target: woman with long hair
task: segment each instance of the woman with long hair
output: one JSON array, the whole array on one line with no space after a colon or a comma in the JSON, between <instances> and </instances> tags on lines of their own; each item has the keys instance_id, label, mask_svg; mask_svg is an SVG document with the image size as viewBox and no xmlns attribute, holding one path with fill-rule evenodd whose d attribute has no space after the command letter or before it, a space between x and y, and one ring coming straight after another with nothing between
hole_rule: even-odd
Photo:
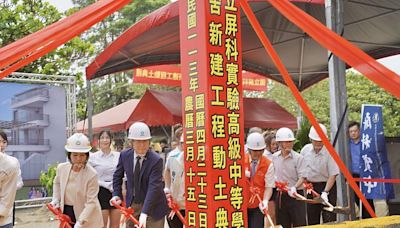
<instances>
[{"instance_id":1,"label":"woman with long hair","mask_svg":"<svg viewBox=\"0 0 400 228\"><path fill-rule=\"evenodd\" d=\"M109 204L110 199L112 198L113 186L113 174L118 164L119 157L120 153L112 150L111 146L112 140L112 133L108 130L102 130L99 135L99 146L100 150L90 155L89 164L97 171L98 175L99 190L98 197L101 206L103 218L103 222L105 227L114 228L118 228L119 226L121 214L119 210Z\"/></svg>"}]
</instances>

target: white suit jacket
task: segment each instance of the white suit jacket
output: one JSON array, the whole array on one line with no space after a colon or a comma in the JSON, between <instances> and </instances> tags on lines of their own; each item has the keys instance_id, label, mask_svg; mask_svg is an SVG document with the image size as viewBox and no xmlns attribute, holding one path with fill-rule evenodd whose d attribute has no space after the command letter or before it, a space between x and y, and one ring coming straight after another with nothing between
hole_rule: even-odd
<instances>
[{"instance_id":1,"label":"white suit jacket","mask_svg":"<svg viewBox=\"0 0 400 228\"><path fill-rule=\"evenodd\" d=\"M86 165L87 166L79 171L82 172L79 179L77 181L78 188L75 194L76 204L70 206L73 206L74 211L77 221L85 221L84 228L101 228L103 224L101 209L100 204L98 200L98 194L99 188L97 174L93 167ZM65 191L72 165L69 162L58 164L56 175L53 186L53 198L59 199L61 210L64 211L64 201Z\"/></svg>"}]
</instances>

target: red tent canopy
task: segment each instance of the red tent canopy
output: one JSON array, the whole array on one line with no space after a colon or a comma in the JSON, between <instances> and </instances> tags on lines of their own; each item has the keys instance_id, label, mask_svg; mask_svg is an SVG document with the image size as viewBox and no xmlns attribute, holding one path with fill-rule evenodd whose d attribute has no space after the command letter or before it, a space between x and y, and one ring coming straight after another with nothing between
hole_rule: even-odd
<instances>
[{"instance_id":1,"label":"red tent canopy","mask_svg":"<svg viewBox=\"0 0 400 228\"><path fill-rule=\"evenodd\" d=\"M173 125L182 122L182 112L181 93L172 91L163 91L147 90L138 104L135 110L131 114L125 126L126 130L133 122L142 121L151 126ZM282 127L297 128L296 118L275 102L269 99L251 98L244 98L244 116L245 128L255 127L268 128L278 128Z\"/></svg>"},{"instance_id":2,"label":"red tent canopy","mask_svg":"<svg viewBox=\"0 0 400 228\"><path fill-rule=\"evenodd\" d=\"M121 131L125 130L125 125L132 112L134 111L136 107L139 102L139 99L131 99L119 105L98 114L93 116L92 120L93 124L92 129L93 127L93 133L99 133L103 129L109 129L112 131ZM78 132L87 131L88 127L88 122L87 120L78 122L76 128ZM85 121L85 126L83 125Z\"/></svg>"},{"instance_id":3,"label":"red tent canopy","mask_svg":"<svg viewBox=\"0 0 400 228\"><path fill-rule=\"evenodd\" d=\"M86 75L88 79L94 78L113 73L150 65L171 64L180 64L179 5L178 1L169 4L153 12L129 28L99 55L86 69ZM278 53L298 88L302 90L327 77L328 61L328 52L310 37L301 29L289 21L265 0L248 0L251 7L262 27ZM344 28L342 36L376 59L400 53L400 23L397 23L400 19L400 1L386 1L364 0L362 1L344 1ZM241 15L241 25L243 37L242 44L243 66L244 70L260 74L280 82L284 83L283 79L268 55L245 15ZM322 23L326 24L324 0L296 0L296 5L304 11Z\"/></svg>"}]
</instances>

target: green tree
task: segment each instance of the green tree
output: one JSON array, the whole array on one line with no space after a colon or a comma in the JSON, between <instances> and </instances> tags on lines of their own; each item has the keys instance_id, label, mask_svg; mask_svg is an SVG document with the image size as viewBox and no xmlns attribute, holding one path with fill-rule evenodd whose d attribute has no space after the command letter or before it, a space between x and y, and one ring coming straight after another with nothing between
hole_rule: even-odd
<instances>
[{"instance_id":1,"label":"green tree","mask_svg":"<svg viewBox=\"0 0 400 228\"><path fill-rule=\"evenodd\" d=\"M99 53L102 51L113 41L128 28L148 14L170 2L169 0L141 0L139 1L134 1L101 22L97 24L85 33L84 38L87 41L94 44L96 48L95 53ZM122 103L130 99L136 98L140 98L148 87L155 88L164 88L156 85L149 86L147 85L135 85L131 83L132 75L132 71L127 71L92 80L92 87L94 110L93 109L94 114L98 113ZM78 119L85 119L86 101L86 91L81 86L78 93L78 109L77 113ZM68 13L76 11L93 3L95 0L72 0L76 7Z\"/></svg>"},{"instance_id":2,"label":"green tree","mask_svg":"<svg viewBox=\"0 0 400 228\"><path fill-rule=\"evenodd\" d=\"M364 76L354 71L349 70L346 74L346 82L348 101L348 112L349 120L360 121L361 109L362 104L377 104L383 106L383 111L385 135L391 137L400 136L400 130L397 125L400 121L400 100L390 94L383 89L376 85ZM329 109L330 105L329 94L329 80L325 79L314 85L302 92L303 97L319 122L329 126L330 117ZM297 102L292 95L290 90L285 86L278 83L274 82L266 97L273 99L294 115L297 116Z\"/></svg>"},{"instance_id":3,"label":"green tree","mask_svg":"<svg viewBox=\"0 0 400 228\"><path fill-rule=\"evenodd\" d=\"M50 165L48 168L47 172L42 171L40 175L39 180L42 186L43 186L47 189L48 195L52 195L53 186L53 182L56 175L57 164L53 165Z\"/></svg>"},{"instance_id":4,"label":"green tree","mask_svg":"<svg viewBox=\"0 0 400 228\"><path fill-rule=\"evenodd\" d=\"M54 7L44 0L24 0L20 1L16 0L5 0L0 2L0 31L0 46L4 46L35 32L59 20L65 16ZM66 75L75 75L76 73L73 69L74 64L92 55L94 51L94 46L89 42L83 40L77 37L53 51L35 61L21 69L17 70L20 72L35 73Z\"/></svg>"}]
</instances>

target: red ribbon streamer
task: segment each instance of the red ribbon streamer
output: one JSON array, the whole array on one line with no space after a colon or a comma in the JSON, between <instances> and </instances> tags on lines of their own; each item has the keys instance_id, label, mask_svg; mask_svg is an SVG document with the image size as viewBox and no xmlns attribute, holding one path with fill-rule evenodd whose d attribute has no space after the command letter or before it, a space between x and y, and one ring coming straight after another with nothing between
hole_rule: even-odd
<instances>
[{"instance_id":1,"label":"red ribbon streamer","mask_svg":"<svg viewBox=\"0 0 400 228\"><path fill-rule=\"evenodd\" d=\"M287 189L288 183L289 182L281 182L275 181L275 185L278 190L282 192L288 192L288 187Z\"/></svg>"},{"instance_id":2,"label":"red ribbon streamer","mask_svg":"<svg viewBox=\"0 0 400 228\"><path fill-rule=\"evenodd\" d=\"M320 194L316 192L313 188L313 187L312 183L310 183L304 182L303 184L307 192L307 194L311 193L314 197L319 197L320 195Z\"/></svg>"},{"instance_id":3,"label":"red ribbon streamer","mask_svg":"<svg viewBox=\"0 0 400 228\"><path fill-rule=\"evenodd\" d=\"M124 223L125 223L127 219L131 220L134 224L139 225L139 221L133 216L134 211L131 207L127 208L126 209L125 204L126 203L122 202L122 206L117 204L115 201L111 201L112 205L119 209L124 216L126 218L121 222Z\"/></svg>"},{"instance_id":4,"label":"red ribbon streamer","mask_svg":"<svg viewBox=\"0 0 400 228\"><path fill-rule=\"evenodd\" d=\"M46 206L56 217L56 219L60 221L60 225L59 228L72 228L72 226L70 225L72 222L70 217L69 216L62 213L60 208L55 209L49 202Z\"/></svg>"},{"instance_id":5,"label":"red ribbon streamer","mask_svg":"<svg viewBox=\"0 0 400 228\"><path fill-rule=\"evenodd\" d=\"M172 210L169 215L168 217L172 219L172 217L176 214L181 222L183 223L185 227L188 227L188 225L185 219L181 213L180 212L178 204L174 201L172 197L168 197L168 205Z\"/></svg>"},{"instance_id":6,"label":"red ribbon streamer","mask_svg":"<svg viewBox=\"0 0 400 228\"><path fill-rule=\"evenodd\" d=\"M252 193L252 197L251 195L249 202L250 200L250 203L253 203L256 197L258 199L259 203L262 203L262 200L259 194L260 194L261 191L260 190L258 187L254 186L253 182L250 182L248 179L247 181L250 186L249 191L250 189L250 193ZM267 209L264 209L263 212L265 216L268 216L268 212Z\"/></svg>"},{"instance_id":7,"label":"red ribbon streamer","mask_svg":"<svg viewBox=\"0 0 400 228\"><path fill-rule=\"evenodd\" d=\"M371 182L388 183L400 183L400 179L387 179L371 178L354 178L355 181L360 182Z\"/></svg>"}]
</instances>

